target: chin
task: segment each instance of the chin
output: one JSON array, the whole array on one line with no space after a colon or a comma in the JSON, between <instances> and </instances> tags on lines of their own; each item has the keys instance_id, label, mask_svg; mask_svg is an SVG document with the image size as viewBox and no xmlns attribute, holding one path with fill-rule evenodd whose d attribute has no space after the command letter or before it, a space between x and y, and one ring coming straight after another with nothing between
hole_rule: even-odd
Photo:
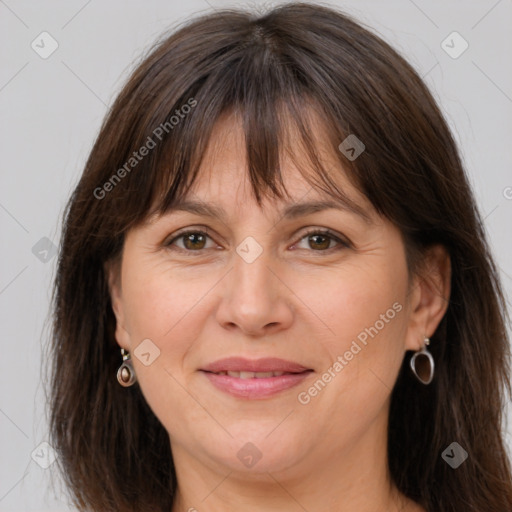
<instances>
[{"instance_id":1,"label":"chin","mask_svg":"<svg viewBox=\"0 0 512 512\"><path fill-rule=\"evenodd\" d=\"M225 437L212 445L203 447L202 451L214 462L234 472L249 475L265 475L268 480L268 473L275 473L287 470L296 465L304 455L304 443L297 442L290 434L288 430L283 429L282 432L269 435L272 429L253 429L253 435L247 435L247 431L243 429L229 429L234 438L227 440ZM214 445L215 450L211 451Z\"/></svg>"}]
</instances>

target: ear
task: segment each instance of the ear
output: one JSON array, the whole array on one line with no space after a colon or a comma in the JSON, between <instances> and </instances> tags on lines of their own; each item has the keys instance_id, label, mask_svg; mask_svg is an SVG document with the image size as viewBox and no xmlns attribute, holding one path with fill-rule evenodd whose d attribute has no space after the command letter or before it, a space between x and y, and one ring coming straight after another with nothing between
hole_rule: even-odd
<instances>
[{"instance_id":1,"label":"ear","mask_svg":"<svg viewBox=\"0 0 512 512\"><path fill-rule=\"evenodd\" d=\"M448 308L451 286L451 263L449 253L443 245L435 245L428 248L424 258L424 262L418 275L414 276L409 299L410 313L405 342L406 350L419 350L423 345L424 337L432 337Z\"/></svg>"},{"instance_id":2,"label":"ear","mask_svg":"<svg viewBox=\"0 0 512 512\"><path fill-rule=\"evenodd\" d=\"M106 262L104 265L105 274L107 278L108 286L112 307L116 321L115 337L119 346L129 351L131 346L129 333L126 327L126 320L121 285L121 262L118 260Z\"/></svg>"}]
</instances>

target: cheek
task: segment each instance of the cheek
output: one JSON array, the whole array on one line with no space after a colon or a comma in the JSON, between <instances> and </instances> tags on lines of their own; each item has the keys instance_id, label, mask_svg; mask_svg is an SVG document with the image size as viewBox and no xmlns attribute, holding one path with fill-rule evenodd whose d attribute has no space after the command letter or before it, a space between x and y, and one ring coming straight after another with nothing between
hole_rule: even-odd
<instances>
[{"instance_id":1,"label":"cheek","mask_svg":"<svg viewBox=\"0 0 512 512\"><path fill-rule=\"evenodd\" d=\"M406 304L407 276L405 260L401 260L401 252L386 258L368 258L368 264L354 265L318 283L308 304L329 327L329 334L319 342L331 365L336 361L340 364L333 370L336 376L326 387L330 396L329 401L335 402L337 411L349 410L361 417L370 414L368 407L378 409L393 387L404 356L404 339L407 322ZM304 285L303 292L313 289L310 283Z\"/></svg>"},{"instance_id":2,"label":"cheek","mask_svg":"<svg viewBox=\"0 0 512 512\"><path fill-rule=\"evenodd\" d=\"M331 335L324 338L323 343L332 355L349 349L352 340L359 340L364 347L364 342L374 338L387 338L384 334L400 327L404 314L404 296L402 278L392 268L370 268L360 267L333 273L329 277L313 283L305 280L298 295L307 296L309 301L304 301L323 323L324 331L326 327Z\"/></svg>"},{"instance_id":3,"label":"cheek","mask_svg":"<svg viewBox=\"0 0 512 512\"><path fill-rule=\"evenodd\" d=\"M171 269L163 265L147 263L143 261L127 261L125 269L126 278L123 282L123 293L127 315L127 320L135 336L151 338L162 341L172 336L172 332L180 329L182 323L187 321L187 317L195 314L202 298L211 286L212 279L203 275L200 279L194 279L191 273L187 273L187 278L180 277L180 270Z\"/></svg>"},{"instance_id":4,"label":"cheek","mask_svg":"<svg viewBox=\"0 0 512 512\"><path fill-rule=\"evenodd\" d=\"M149 352L155 351L157 355L148 366L135 356L132 360L140 387L147 403L163 425L179 436L186 437L186 425L197 420L206 421L193 398L186 390L187 383L183 373L183 365L201 332L202 322L198 318L204 310L202 299L213 284L210 278L204 278L199 282L171 277L169 271L139 267L138 272L131 272L127 265L126 279L123 288L133 352L143 340L150 339L158 349L149 348ZM187 421L182 418L176 411L186 411Z\"/></svg>"},{"instance_id":5,"label":"cheek","mask_svg":"<svg viewBox=\"0 0 512 512\"><path fill-rule=\"evenodd\" d=\"M191 353L197 349L197 341L201 336L208 318L209 298L209 293L219 279L211 272L181 272L163 265L147 265L134 262L132 266L126 265L126 279L123 285L123 293L127 315L127 320L133 350L144 340L149 339L157 346L161 356L151 366L145 367L140 361L134 360L135 369L142 382L166 389L169 384L169 372L182 382L183 373L192 369L186 367L193 358Z\"/></svg>"}]
</instances>

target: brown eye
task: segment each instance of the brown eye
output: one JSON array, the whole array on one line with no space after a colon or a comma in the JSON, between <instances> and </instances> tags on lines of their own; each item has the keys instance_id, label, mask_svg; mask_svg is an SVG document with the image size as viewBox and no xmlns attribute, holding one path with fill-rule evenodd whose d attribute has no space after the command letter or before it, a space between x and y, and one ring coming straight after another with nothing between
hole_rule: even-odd
<instances>
[{"instance_id":1,"label":"brown eye","mask_svg":"<svg viewBox=\"0 0 512 512\"><path fill-rule=\"evenodd\" d=\"M192 234L182 235L182 237L184 242L184 246L188 249L194 250L195 249L203 249L205 244L205 235L198 233L190 233Z\"/></svg>"},{"instance_id":2,"label":"brown eye","mask_svg":"<svg viewBox=\"0 0 512 512\"><path fill-rule=\"evenodd\" d=\"M324 235L318 234L314 234L316 235L311 235L307 238L309 238L309 243L311 248L316 249L328 249L330 245L332 239L329 237Z\"/></svg>"},{"instance_id":3,"label":"brown eye","mask_svg":"<svg viewBox=\"0 0 512 512\"><path fill-rule=\"evenodd\" d=\"M350 247L350 245L339 237L327 230L320 230L312 230L301 237L299 244L307 240L308 247L298 247L304 249L311 249L316 252L326 252L331 250L337 250Z\"/></svg>"},{"instance_id":4,"label":"brown eye","mask_svg":"<svg viewBox=\"0 0 512 512\"><path fill-rule=\"evenodd\" d=\"M206 245L209 238L211 241L211 237L205 233L201 231L188 231L180 234L175 237L167 243L165 245L169 247L171 246L175 246L179 249L190 252L196 252L208 248Z\"/></svg>"}]
</instances>

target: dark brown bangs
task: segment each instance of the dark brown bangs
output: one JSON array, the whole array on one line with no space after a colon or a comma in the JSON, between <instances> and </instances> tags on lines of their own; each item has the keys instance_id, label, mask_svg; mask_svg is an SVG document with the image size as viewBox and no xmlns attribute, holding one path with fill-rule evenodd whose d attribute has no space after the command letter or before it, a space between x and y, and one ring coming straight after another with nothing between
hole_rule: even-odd
<instances>
[{"instance_id":1,"label":"dark brown bangs","mask_svg":"<svg viewBox=\"0 0 512 512\"><path fill-rule=\"evenodd\" d=\"M105 202L114 201L121 213L112 222L112 236L116 237L116 253L120 250L124 233L154 213L162 213L185 196L195 180L212 132L220 117L231 111L242 121L246 139L247 166L255 197L260 206L263 194L281 198L285 195L281 170L282 157L285 151L311 186L350 203L349 199L336 183L336 176L343 169L354 186L368 198L379 214L386 216L400 228L406 237L417 230L410 219L415 218L402 202L404 192L417 198L417 214L425 219L425 212L420 206L424 191L432 187L431 177L424 172L427 166L442 166L435 161L437 150L427 154L417 154L410 148L425 147L424 132L439 121L435 104L429 104L428 93L416 74L396 53L387 54L415 86L408 94L400 81L379 58L383 51L382 46L364 35L362 29L348 21L343 35L336 25L327 28L326 37L337 39L338 47L322 46L314 32L298 35L292 24L276 23L274 13L260 19L228 11L195 20L193 30L209 32L208 39L187 37L187 30L179 31L156 46L119 96L102 131L109 135L111 153L103 156L103 167L112 175L132 161L129 172L100 203L99 208L109 211ZM367 146L357 161L350 160L337 149L347 135L354 135ZM324 137L341 165L335 169L326 168L318 154L318 137ZM399 116L416 125L416 132L407 131L391 140L388 133L396 129ZM139 163L134 160L133 152L150 145L152 150ZM320 120L324 129L320 135L312 125L313 116ZM107 177L104 172L94 180L94 186L101 187ZM99 143L94 152L99 159L106 146ZM403 174L414 174L415 180L404 181ZM123 129L116 131L118 120L123 119ZM384 185L388 194L380 193Z\"/></svg>"},{"instance_id":2,"label":"dark brown bangs","mask_svg":"<svg viewBox=\"0 0 512 512\"><path fill-rule=\"evenodd\" d=\"M242 42L231 52L226 47L209 75L190 85L187 91L168 109L161 107L150 120L149 128L162 126L176 112L191 102L198 103L194 110L186 115L172 131L164 137L159 148L155 149L138 177L133 176L129 190L137 193L139 199L127 203L141 205L136 213L132 209L135 224L152 215L162 214L187 195L197 178L209 140L218 121L223 117L231 115L234 122L241 123L245 135L247 168L255 199L260 206L264 197L280 198L289 197L283 183L282 168L285 154L311 186L351 205L352 201L341 189L335 175L352 167L351 162L342 156L337 147L347 134L340 127L340 121L333 118L328 107L322 104L321 99L315 98L297 78L297 68L275 54L275 48L269 40L263 40L262 31L255 29L256 43ZM335 168L327 167L318 150L320 136L325 139L331 153L335 155L339 163ZM361 187L352 172L348 177L357 188ZM143 138L151 137L149 130L145 130Z\"/></svg>"},{"instance_id":3,"label":"dark brown bangs","mask_svg":"<svg viewBox=\"0 0 512 512\"><path fill-rule=\"evenodd\" d=\"M273 108L269 108L262 112L258 112L255 104L235 104L230 109L213 113L211 119L207 121L202 120L189 126L190 134L180 136L166 147L162 156L162 162L155 162L155 168L151 170L158 187L152 192L157 194L148 216L162 214L186 196L197 179L211 134L221 118L228 117L233 124L242 124L246 141L245 152L246 166L255 199L260 206L264 197L283 199L292 199L284 185L282 172L284 159L287 158L300 173L311 187L324 192L349 204L354 203L340 187L336 176L345 170L341 165L332 166L321 156L318 146L318 110L309 101L301 107L296 107L297 100L303 102L303 98L288 98ZM330 130L322 126L321 132L322 136ZM336 155L336 149L332 148L330 153Z\"/></svg>"}]
</instances>

